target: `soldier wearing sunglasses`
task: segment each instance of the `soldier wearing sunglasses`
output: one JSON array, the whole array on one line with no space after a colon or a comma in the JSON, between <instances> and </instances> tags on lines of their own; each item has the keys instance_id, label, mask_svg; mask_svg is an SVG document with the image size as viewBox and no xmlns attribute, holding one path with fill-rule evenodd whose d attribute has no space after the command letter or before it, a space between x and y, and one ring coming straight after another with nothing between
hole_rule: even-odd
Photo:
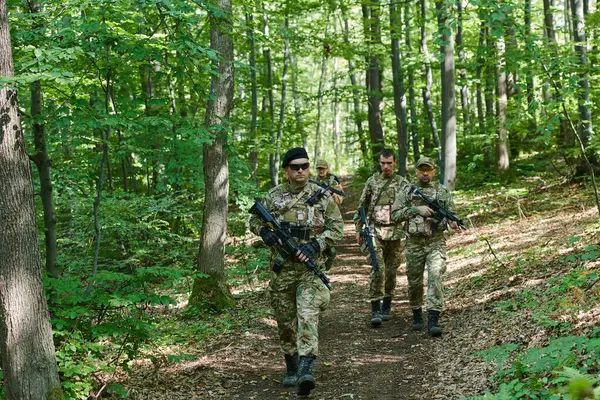
<instances>
[{"instance_id":1,"label":"soldier wearing sunglasses","mask_svg":"<svg viewBox=\"0 0 600 400\"><path fill-rule=\"evenodd\" d=\"M274 272L269 285L269 297L278 327L279 338L286 364L286 375L282 382L287 387L297 385L299 394L307 396L316 385L312 372L315 359L318 355L318 326L320 313L326 309L330 299L329 290L317 276L305 267L304 263L309 257L323 270L327 258L325 254L343 235L343 220L338 206L332 197L327 194L311 205L306 202L321 187L308 181L310 172L310 166L308 154L304 148L293 148L286 153L283 159L282 166L285 172L286 182L270 190L261 202L265 207L296 240L300 245L299 251L296 255L285 260L280 271ZM273 248L272 267L277 255L277 246L281 244L277 235L256 216L250 218L250 227L253 232L260 235L265 244Z\"/></svg>"}]
</instances>

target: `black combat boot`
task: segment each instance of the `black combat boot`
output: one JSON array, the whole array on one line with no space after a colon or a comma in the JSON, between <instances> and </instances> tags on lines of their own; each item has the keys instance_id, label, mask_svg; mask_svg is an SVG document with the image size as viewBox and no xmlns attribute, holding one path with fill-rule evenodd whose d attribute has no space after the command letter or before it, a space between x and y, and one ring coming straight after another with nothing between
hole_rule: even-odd
<instances>
[{"instance_id":1,"label":"black combat boot","mask_svg":"<svg viewBox=\"0 0 600 400\"><path fill-rule=\"evenodd\" d=\"M438 322L440 314L440 311L432 310L428 310L428 331L430 336L434 337L438 337L442 335L442 329L439 327Z\"/></svg>"},{"instance_id":2,"label":"black combat boot","mask_svg":"<svg viewBox=\"0 0 600 400\"><path fill-rule=\"evenodd\" d=\"M390 297L384 297L382 303L382 308L381 315L382 321L389 321L391 318L391 310L392 298Z\"/></svg>"},{"instance_id":3,"label":"black combat boot","mask_svg":"<svg viewBox=\"0 0 600 400\"><path fill-rule=\"evenodd\" d=\"M412 327L413 330L418 331L422 330L424 326L423 315L422 308L417 308L419 309L414 309L412 310L413 314L413 318Z\"/></svg>"},{"instance_id":4,"label":"black combat boot","mask_svg":"<svg viewBox=\"0 0 600 400\"><path fill-rule=\"evenodd\" d=\"M380 326L382 324L381 307L381 302L378 300L371 302L372 308L372 314L370 322L371 326L375 328Z\"/></svg>"},{"instance_id":5,"label":"black combat boot","mask_svg":"<svg viewBox=\"0 0 600 400\"><path fill-rule=\"evenodd\" d=\"M298 373L298 395L306 396L310 394L311 390L315 388L315 380L312 374L312 371L315 358L314 356L301 356L299 360Z\"/></svg>"},{"instance_id":6,"label":"black combat boot","mask_svg":"<svg viewBox=\"0 0 600 400\"><path fill-rule=\"evenodd\" d=\"M282 381L283 387L291 387L296 385L298 379L297 375L298 369L298 354L296 353L292 355L285 354L286 372L286 376Z\"/></svg>"}]
</instances>

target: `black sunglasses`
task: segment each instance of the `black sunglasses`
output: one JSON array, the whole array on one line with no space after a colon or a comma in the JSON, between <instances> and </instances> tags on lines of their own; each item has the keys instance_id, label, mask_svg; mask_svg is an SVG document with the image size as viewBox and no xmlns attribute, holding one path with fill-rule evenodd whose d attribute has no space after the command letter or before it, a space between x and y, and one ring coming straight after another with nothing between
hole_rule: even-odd
<instances>
[{"instance_id":1,"label":"black sunglasses","mask_svg":"<svg viewBox=\"0 0 600 400\"><path fill-rule=\"evenodd\" d=\"M306 170L310 167L310 163L304 163L302 164L289 164L290 169L294 170L295 171L299 171L300 169L305 170Z\"/></svg>"}]
</instances>

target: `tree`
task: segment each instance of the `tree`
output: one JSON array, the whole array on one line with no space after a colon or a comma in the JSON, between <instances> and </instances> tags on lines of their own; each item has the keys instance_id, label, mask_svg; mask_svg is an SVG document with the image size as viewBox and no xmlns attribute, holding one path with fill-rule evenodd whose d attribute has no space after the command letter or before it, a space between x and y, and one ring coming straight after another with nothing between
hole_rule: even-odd
<instances>
[{"instance_id":1,"label":"tree","mask_svg":"<svg viewBox=\"0 0 600 400\"><path fill-rule=\"evenodd\" d=\"M207 276L195 280L192 293L189 300L190 306L202 306L209 304L216 309L230 308L235 302L229 290L224 272L224 248L227 230L227 218L229 195L229 182L228 163L226 146L229 126L229 117L233 102L234 78L233 47L231 20L232 0L218 0L213 14L209 16L210 20L210 38L211 48L218 53L218 59L212 63L217 72L211 79L211 85L206 108L205 127L214 134L214 141L203 146L203 164L205 188L205 195L201 241L198 259L198 269Z\"/></svg>"},{"instance_id":2,"label":"tree","mask_svg":"<svg viewBox=\"0 0 600 400\"><path fill-rule=\"evenodd\" d=\"M438 25L440 30L441 42L440 51L443 57L440 65L442 97L442 134L443 138L442 142L443 146L443 179L444 183L450 190L454 189L456 177L456 157L457 153L456 142L456 120L455 97L454 45L454 43L448 10L444 5L442 0L436 0L436 6L438 17Z\"/></svg>"},{"instance_id":3,"label":"tree","mask_svg":"<svg viewBox=\"0 0 600 400\"><path fill-rule=\"evenodd\" d=\"M0 88L0 232L0 311L0 337L2 369L4 376L6 398L10 400L61 399L61 394L49 313L42 281L42 266L37 238L36 216L34 207L32 178L17 106L17 91L5 85ZM7 17L6 0L0 0L0 77L13 77L13 65L10 34Z\"/></svg>"}]
</instances>

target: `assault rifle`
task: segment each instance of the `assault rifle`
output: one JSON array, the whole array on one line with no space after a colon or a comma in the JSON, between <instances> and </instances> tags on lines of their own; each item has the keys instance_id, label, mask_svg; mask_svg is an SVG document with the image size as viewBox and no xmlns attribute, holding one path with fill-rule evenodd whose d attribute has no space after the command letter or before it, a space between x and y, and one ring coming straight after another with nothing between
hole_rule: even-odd
<instances>
[{"instance_id":1,"label":"assault rifle","mask_svg":"<svg viewBox=\"0 0 600 400\"><path fill-rule=\"evenodd\" d=\"M410 192L418 196L426 203L428 207L432 209L435 213L431 218L437 221L438 223L445 219L449 221L453 221L463 230L467 230L467 229L462 220L453 214L442 206L437 199L433 200L424 195L415 185Z\"/></svg>"},{"instance_id":2,"label":"assault rifle","mask_svg":"<svg viewBox=\"0 0 600 400\"><path fill-rule=\"evenodd\" d=\"M341 196L345 196L345 193L332 187L331 184L326 184L310 179L309 178L309 182L313 183L322 188L314 193L310 198L306 200L306 203L312 206L316 204L327 192L335 193Z\"/></svg>"},{"instance_id":3,"label":"assault rifle","mask_svg":"<svg viewBox=\"0 0 600 400\"><path fill-rule=\"evenodd\" d=\"M358 211L359 218L363 225L359 233L363 239L363 243L365 243L368 248L372 267L375 274L378 275L379 273L379 267L378 262L376 256L374 244L373 239L373 234L370 228L367 220L365 208L361 206Z\"/></svg>"},{"instance_id":4,"label":"assault rifle","mask_svg":"<svg viewBox=\"0 0 600 400\"><path fill-rule=\"evenodd\" d=\"M295 256L299 249L299 245L295 238L285 229L277 221L264 206L260 201L255 201L255 204L250 208L249 213L254 214L261 218L263 222L271 224L274 229L274 233L278 236L282 244L278 249L279 254L274 263L273 270L274 272L278 273L282 270L284 261L291 256ZM327 288L331 291L330 281L328 277L320 270L312 259L308 258L304 263L307 268L320 278Z\"/></svg>"}]
</instances>

